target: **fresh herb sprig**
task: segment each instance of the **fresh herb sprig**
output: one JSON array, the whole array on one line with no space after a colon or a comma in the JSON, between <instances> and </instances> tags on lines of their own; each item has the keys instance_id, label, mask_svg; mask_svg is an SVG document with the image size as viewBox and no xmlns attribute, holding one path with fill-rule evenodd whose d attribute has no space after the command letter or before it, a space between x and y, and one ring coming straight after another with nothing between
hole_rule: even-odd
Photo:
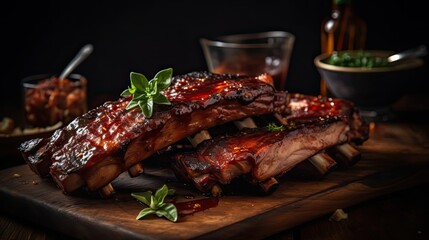
<instances>
[{"instance_id":1,"label":"fresh herb sprig","mask_svg":"<svg viewBox=\"0 0 429 240\"><path fill-rule=\"evenodd\" d=\"M139 220L150 214L155 214L159 217L164 217L173 222L176 222L178 219L178 213L177 209L174 204L170 203L165 203L164 200L167 195L174 195L175 189L170 189L164 184L162 188L158 189L154 195L152 195L152 191L141 192L135 193L131 193L131 196L143 203L149 207L142 209L136 218L138 220Z\"/></svg>"},{"instance_id":2,"label":"fresh herb sprig","mask_svg":"<svg viewBox=\"0 0 429 240\"><path fill-rule=\"evenodd\" d=\"M121 96L127 97L132 95L133 97L126 107L127 110L131 109L135 107L139 107L143 113L146 118L151 118L153 112L154 104L160 104L169 105L171 104L167 97L161 93L171 84L172 72L173 72L172 68L168 68L160 71L155 75L153 79L149 80L142 74L134 72L130 72L130 78L131 86L129 87L121 93Z\"/></svg>"},{"instance_id":3,"label":"fresh herb sprig","mask_svg":"<svg viewBox=\"0 0 429 240\"><path fill-rule=\"evenodd\" d=\"M281 131L285 130L285 127L282 125L278 126L274 123L271 123L266 126L266 127L268 131L274 132Z\"/></svg>"}]
</instances>

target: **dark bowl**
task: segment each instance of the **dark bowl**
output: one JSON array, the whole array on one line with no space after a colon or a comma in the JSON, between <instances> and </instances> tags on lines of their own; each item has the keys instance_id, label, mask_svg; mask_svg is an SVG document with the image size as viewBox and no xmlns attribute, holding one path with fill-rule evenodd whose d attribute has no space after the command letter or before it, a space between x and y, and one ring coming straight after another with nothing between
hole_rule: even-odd
<instances>
[{"instance_id":1,"label":"dark bowl","mask_svg":"<svg viewBox=\"0 0 429 240\"><path fill-rule=\"evenodd\" d=\"M372 108L380 108L392 105L396 101L405 94L408 84L414 70L423 65L423 60L418 58L402 60L386 67L375 67L371 68L359 67L346 67L331 65L324 62L332 54L321 54L313 60L322 78L326 81L328 89L335 97L341 98L353 101L358 106ZM386 51L364 50L369 56L380 57L389 57L394 52ZM348 51L351 55L355 55L363 51Z\"/></svg>"}]
</instances>

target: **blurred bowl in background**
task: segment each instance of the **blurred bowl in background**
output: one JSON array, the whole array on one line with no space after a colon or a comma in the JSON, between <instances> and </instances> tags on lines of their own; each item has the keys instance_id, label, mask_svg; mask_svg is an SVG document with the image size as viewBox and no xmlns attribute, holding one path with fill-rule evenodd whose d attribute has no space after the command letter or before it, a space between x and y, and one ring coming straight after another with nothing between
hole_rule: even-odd
<instances>
[{"instance_id":1,"label":"blurred bowl in background","mask_svg":"<svg viewBox=\"0 0 429 240\"><path fill-rule=\"evenodd\" d=\"M376 67L348 67L329 64L328 61L332 54L325 53L314 58L314 63L322 78L326 81L328 89L334 97L346 99L354 102L360 109L368 112L371 116L377 114L377 112L386 111L396 101L405 94L408 87L407 85L411 79L413 71L423 65L423 60L419 58L414 58L406 59L393 63ZM361 51L346 51L350 56L354 57L363 52L367 56L384 59L393 54L393 52L387 51L367 50Z\"/></svg>"}]
</instances>

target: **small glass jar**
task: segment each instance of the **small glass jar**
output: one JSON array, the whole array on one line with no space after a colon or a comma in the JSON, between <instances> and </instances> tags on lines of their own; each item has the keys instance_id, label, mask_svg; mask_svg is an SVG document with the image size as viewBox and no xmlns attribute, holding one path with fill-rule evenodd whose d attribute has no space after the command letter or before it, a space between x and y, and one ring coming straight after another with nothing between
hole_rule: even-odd
<instances>
[{"instance_id":1,"label":"small glass jar","mask_svg":"<svg viewBox=\"0 0 429 240\"><path fill-rule=\"evenodd\" d=\"M86 78L78 74L72 74L66 79L59 80L58 76L50 74L43 74L39 75L34 75L27 77L22 80L24 111L24 121L25 127L44 127L51 126L61 121L64 124L68 124L74 119L87 111L87 82Z\"/></svg>"}]
</instances>

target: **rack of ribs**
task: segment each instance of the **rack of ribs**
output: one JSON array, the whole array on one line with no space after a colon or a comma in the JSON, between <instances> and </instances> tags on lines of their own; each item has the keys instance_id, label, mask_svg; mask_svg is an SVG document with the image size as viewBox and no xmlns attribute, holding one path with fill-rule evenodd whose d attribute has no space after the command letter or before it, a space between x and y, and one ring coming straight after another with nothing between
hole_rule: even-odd
<instances>
[{"instance_id":1,"label":"rack of ribs","mask_svg":"<svg viewBox=\"0 0 429 240\"><path fill-rule=\"evenodd\" d=\"M281 176L308 160L317 167L322 168L335 165L337 160L342 164L353 165L360 157L360 153L349 144L359 145L368 139L368 125L363 121L353 103L340 99L334 99L298 94L289 94L290 100L288 105L291 111L286 115L276 114L276 118L262 119L266 121L278 120L285 127L278 131L271 131L264 127L257 127L253 124L246 124L242 130L233 134L223 135L202 141L193 151L186 151L173 155L172 167L177 177L183 181L193 184L199 190L203 192L209 192L213 195L221 195L221 185L226 185L238 177L242 177L254 184L258 184L267 192L273 191L278 183L274 177ZM328 156L333 155L336 162ZM327 169L320 169L324 174ZM260 123L260 118L254 121ZM329 152L329 155L325 154L325 150Z\"/></svg>"},{"instance_id":2,"label":"rack of ribs","mask_svg":"<svg viewBox=\"0 0 429 240\"><path fill-rule=\"evenodd\" d=\"M33 139L23 143L19 148L24 158L33 171L40 176L52 176L58 186L65 193L71 193L82 187L90 191L112 191L110 182L126 170L138 169L129 175L134 176L140 172L138 167L141 162L160 150L188 136L221 124L263 114L273 113L286 114L289 110L287 106L288 102L288 93L281 91L276 91L269 83L273 81L270 76L266 74L254 77L225 74L221 75L204 72L194 72L173 77L171 86L163 92L172 104L156 106L152 118L145 118L141 110L136 108L129 110L124 109L132 98L121 98L115 101L109 101L77 118L68 125L54 132L51 137L43 139Z\"/></svg>"}]
</instances>

